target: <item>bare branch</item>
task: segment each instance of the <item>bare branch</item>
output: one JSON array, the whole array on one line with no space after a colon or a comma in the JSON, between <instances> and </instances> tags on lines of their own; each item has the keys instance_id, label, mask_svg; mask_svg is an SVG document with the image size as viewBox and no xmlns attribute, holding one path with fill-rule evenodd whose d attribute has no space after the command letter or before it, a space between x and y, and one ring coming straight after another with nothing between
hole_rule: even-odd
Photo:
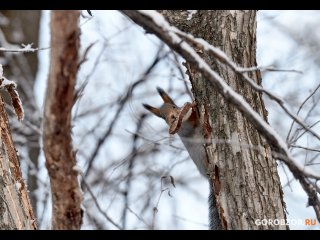
<instances>
[{"instance_id":1,"label":"bare branch","mask_svg":"<svg viewBox=\"0 0 320 240\"><path fill-rule=\"evenodd\" d=\"M23 48L17 49L12 49L0 48L0 52L4 52L21 53L26 53L35 52L37 51L50 49L50 47L40 48L31 48L31 45L28 44L28 45L23 46Z\"/></svg>"},{"instance_id":2,"label":"bare branch","mask_svg":"<svg viewBox=\"0 0 320 240\"><path fill-rule=\"evenodd\" d=\"M320 152L320 150L318 149L310 148L302 146L296 145L290 145L290 147L294 148L298 148L310 151L319 152Z\"/></svg>"},{"instance_id":3,"label":"bare branch","mask_svg":"<svg viewBox=\"0 0 320 240\"><path fill-rule=\"evenodd\" d=\"M289 143L290 145L296 142L306 133L307 133L307 130L304 130L301 134L300 131L303 129L299 128L298 128L293 135L289 141ZM314 127L319 123L320 123L320 120L317 121L309 126L310 129ZM300 135L297 134L299 134L300 132ZM294 136L297 135L296 137Z\"/></svg>"},{"instance_id":4,"label":"bare branch","mask_svg":"<svg viewBox=\"0 0 320 240\"><path fill-rule=\"evenodd\" d=\"M250 72L255 71L268 71L285 72L290 72L294 73L303 74L303 71L292 69L279 69L272 66L265 67L263 66L256 66L258 67L243 68L239 69L239 72L242 73Z\"/></svg>"},{"instance_id":5,"label":"bare branch","mask_svg":"<svg viewBox=\"0 0 320 240\"><path fill-rule=\"evenodd\" d=\"M169 177L167 176L162 176L161 179L160 189L160 193L158 197L156 205L153 208L153 215L151 229L154 230L155 228L155 224L156 214L157 214L160 201L163 194L163 193L167 191L169 196L171 196L170 193L170 187L163 187L165 178Z\"/></svg>"},{"instance_id":6,"label":"bare branch","mask_svg":"<svg viewBox=\"0 0 320 240\"><path fill-rule=\"evenodd\" d=\"M149 228L150 228L150 225L136 213L130 208L128 206L128 211L134 215L137 219L143 223Z\"/></svg>"},{"instance_id":7,"label":"bare branch","mask_svg":"<svg viewBox=\"0 0 320 240\"><path fill-rule=\"evenodd\" d=\"M37 52L35 51L50 49L50 47L40 48L32 48L32 44L21 44L22 48L11 48L13 47L17 47L16 45L10 44L7 41L1 29L0 30L0 41L4 47L0 47L0 52L5 52L20 53L24 53Z\"/></svg>"},{"instance_id":8,"label":"bare branch","mask_svg":"<svg viewBox=\"0 0 320 240\"><path fill-rule=\"evenodd\" d=\"M136 133L135 135L134 133L133 138L132 148L129 160L128 169L128 174L125 187L124 194L124 201L125 205L123 209L122 218L122 226L124 230L126 227L126 223L127 209L129 209L129 198L131 186L131 183L133 175L133 170L135 162L135 160L138 155L137 141L139 137ZM148 115L144 114L143 114L139 117L137 126L136 131L138 133L143 125L145 118Z\"/></svg>"},{"instance_id":9,"label":"bare branch","mask_svg":"<svg viewBox=\"0 0 320 240\"><path fill-rule=\"evenodd\" d=\"M301 110L305 104L316 92L320 87L320 84L318 84L318 85L311 93L302 103L299 108L297 112L297 114L298 116ZM288 143L288 140L290 136L290 134L292 130L294 123L295 122L292 122L288 133L287 136L286 140Z\"/></svg>"},{"instance_id":10,"label":"bare branch","mask_svg":"<svg viewBox=\"0 0 320 240\"><path fill-rule=\"evenodd\" d=\"M90 187L87 183L83 177L82 181L84 185L88 191L94 202L98 210L106 219L108 221L111 223L117 228L121 230L122 228L109 217L106 212L104 212L100 206L100 205L97 200L90 188Z\"/></svg>"}]
</instances>

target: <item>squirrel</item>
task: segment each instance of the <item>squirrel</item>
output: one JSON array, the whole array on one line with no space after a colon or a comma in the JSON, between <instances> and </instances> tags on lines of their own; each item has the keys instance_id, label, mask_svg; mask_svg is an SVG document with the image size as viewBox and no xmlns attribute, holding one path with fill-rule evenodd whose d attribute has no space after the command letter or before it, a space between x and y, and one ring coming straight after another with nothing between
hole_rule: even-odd
<instances>
[{"instance_id":1,"label":"squirrel","mask_svg":"<svg viewBox=\"0 0 320 240\"><path fill-rule=\"evenodd\" d=\"M207 172L208 166L207 158L204 146L205 146L205 142L198 112L196 108L196 102L191 103L187 102L180 109L164 90L157 86L157 90L164 102L160 108L153 107L147 104L142 104L146 109L157 116L165 120L169 127L169 133L173 134L177 133L189 154L202 176L209 180ZM209 181L210 193L208 201L209 203L209 228L212 230L221 230L221 225L219 215L216 205L216 201L213 187L211 181Z\"/></svg>"}]
</instances>

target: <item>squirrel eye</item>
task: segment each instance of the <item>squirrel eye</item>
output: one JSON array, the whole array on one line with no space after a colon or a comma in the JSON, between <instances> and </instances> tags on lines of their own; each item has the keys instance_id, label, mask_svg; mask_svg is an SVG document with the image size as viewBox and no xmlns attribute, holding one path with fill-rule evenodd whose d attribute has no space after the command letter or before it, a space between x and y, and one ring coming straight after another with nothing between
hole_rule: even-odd
<instances>
[{"instance_id":1,"label":"squirrel eye","mask_svg":"<svg viewBox=\"0 0 320 240\"><path fill-rule=\"evenodd\" d=\"M175 116L173 115L170 116L171 119L175 119Z\"/></svg>"}]
</instances>

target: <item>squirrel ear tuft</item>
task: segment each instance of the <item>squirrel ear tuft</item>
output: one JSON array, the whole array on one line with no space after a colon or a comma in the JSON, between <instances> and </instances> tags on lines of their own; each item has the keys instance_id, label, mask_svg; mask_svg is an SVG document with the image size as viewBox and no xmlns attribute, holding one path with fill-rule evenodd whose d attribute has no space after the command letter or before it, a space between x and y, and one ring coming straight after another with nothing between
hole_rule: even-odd
<instances>
[{"instance_id":1,"label":"squirrel ear tuft","mask_svg":"<svg viewBox=\"0 0 320 240\"><path fill-rule=\"evenodd\" d=\"M176 106L176 104L174 102L169 96L162 88L158 87L157 86L157 90L162 99L163 99L164 103L168 103L172 104Z\"/></svg>"},{"instance_id":2,"label":"squirrel ear tuft","mask_svg":"<svg viewBox=\"0 0 320 240\"><path fill-rule=\"evenodd\" d=\"M144 104L142 104L144 107L145 108L152 113L161 118L163 118L163 114L162 116L160 109L153 107L147 104L142 103Z\"/></svg>"}]
</instances>

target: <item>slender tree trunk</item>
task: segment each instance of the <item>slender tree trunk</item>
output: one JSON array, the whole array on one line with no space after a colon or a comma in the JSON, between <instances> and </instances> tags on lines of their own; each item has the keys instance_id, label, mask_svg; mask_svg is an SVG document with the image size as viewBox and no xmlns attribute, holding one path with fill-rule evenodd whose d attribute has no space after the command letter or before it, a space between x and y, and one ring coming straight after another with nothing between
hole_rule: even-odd
<instances>
[{"instance_id":1,"label":"slender tree trunk","mask_svg":"<svg viewBox=\"0 0 320 240\"><path fill-rule=\"evenodd\" d=\"M14 147L8 120L7 114L5 110L3 98L0 96L0 137L0 209L0 229L35 229L37 228L35 219L28 195L27 189L21 172L19 159L15 147Z\"/></svg>"},{"instance_id":2,"label":"slender tree trunk","mask_svg":"<svg viewBox=\"0 0 320 240\"><path fill-rule=\"evenodd\" d=\"M82 211L80 206L82 199L82 194L77 177L76 161L72 146L71 129L71 111L75 101L75 90L76 76L78 69L78 51L80 43L78 26L80 11L52 11L51 16L51 57L50 70L44 110L44 133L43 137L46 160L46 165L50 178L51 184L53 213L52 216L52 229L80 229L82 222Z\"/></svg>"},{"instance_id":3,"label":"slender tree trunk","mask_svg":"<svg viewBox=\"0 0 320 240\"><path fill-rule=\"evenodd\" d=\"M200 115L204 115L204 108L208 112L209 120L212 130L209 134L212 139L212 143L206 147L210 171L210 178L216 198L220 221L223 229L286 229L286 225L256 225L255 221L265 219L286 219L285 210L285 204L283 200L283 194L277 170L277 165L271 154L271 149L267 142L236 108L228 104L219 94L216 90L211 87L203 76L193 69L192 65L187 64L188 72ZM160 11L170 23L184 31L204 39L222 50L236 63L244 67L256 66L256 11L198 11L188 20L188 11ZM237 75L230 69L220 64L206 53L202 53L202 56L220 76L224 78L231 87L243 96L248 103L267 121L267 115L261 94L255 92ZM261 84L261 78L260 71L248 73L257 83Z\"/></svg>"}]
</instances>

